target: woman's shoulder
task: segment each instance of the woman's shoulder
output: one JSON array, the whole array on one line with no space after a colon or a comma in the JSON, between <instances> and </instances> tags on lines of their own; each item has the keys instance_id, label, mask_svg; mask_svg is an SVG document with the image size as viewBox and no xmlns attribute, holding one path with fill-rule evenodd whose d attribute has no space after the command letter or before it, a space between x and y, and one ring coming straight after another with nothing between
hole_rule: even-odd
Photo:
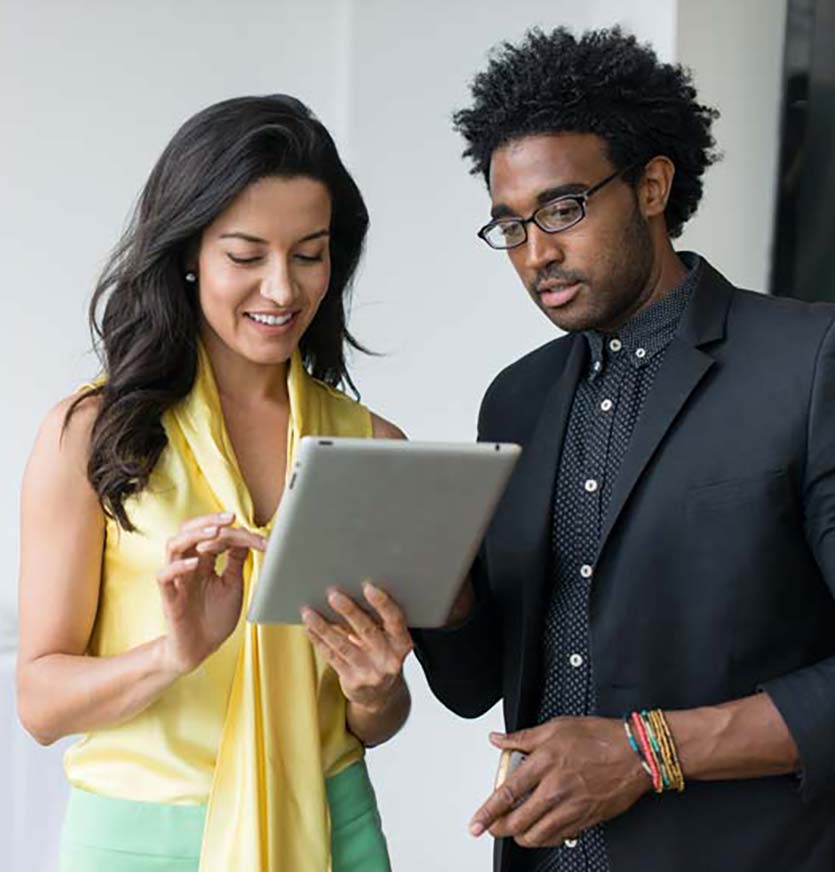
<instances>
[{"instance_id":1,"label":"woman's shoulder","mask_svg":"<svg viewBox=\"0 0 835 872\"><path fill-rule=\"evenodd\" d=\"M313 383L322 396L326 397L328 401L342 407L343 411L349 414L356 414L370 417L373 438L398 439L407 439L406 435L398 426L372 411L360 402L350 397L339 389L317 379L312 379Z\"/></svg>"},{"instance_id":2,"label":"woman's shoulder","mask_svg":"<svg viewBox=\"0 0 835 872\"><path fill-rule=\"evenodd\" d=\"M101 405L101 398L97 395L88 393L93 384L83 386L73 393L65 397L51 407L42 420L36 439L36 445L73 455L82 455L86 458L89 448L92 431Z\"/></svg>"},{"instance_id":3,"label":"woman's shoulder","mask_svg":"<svg viewBox=\"0 0 835 872\"><path fill-rule=\"evenodd\" d=\"M395 424L370 411L372 423L373 437L377 439L398 439L405 440L409 437Z\"/></svg>"},{"instance_id":4,"label":"woman's shoulder","mask_svg":"<svg viewBox=\"0 0 835 872\"><path fill-rule=\"evenodd\" d=\"M58 401L46 414L39 427L24 475L24 492L35 492L52 497L60 496L69 500L71 504L88 503L94 507L97 503L97 498L87 478L87 469L92 431L99 411L100 401L98 396L87 396L82 389Z\"/></svg>"}]
</instances>

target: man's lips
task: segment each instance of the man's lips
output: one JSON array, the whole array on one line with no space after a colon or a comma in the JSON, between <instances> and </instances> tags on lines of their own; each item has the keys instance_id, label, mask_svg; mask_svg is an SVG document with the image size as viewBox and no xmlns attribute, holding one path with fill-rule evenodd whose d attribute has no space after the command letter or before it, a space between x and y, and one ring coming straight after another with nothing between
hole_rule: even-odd
<instances>
[{"instance_id":1,"label":"man's lips","mask_svg":"<svg viewBox=\"0 0 835 872\"><path fill-rule=\"evenodd\" d=\"M540 284L537 289L537 294L543 306L547 308L557 308L566 305L574 299L579 291L582 283L578 281L571 283L547 281Z\"/></svg>"}]
</instances>

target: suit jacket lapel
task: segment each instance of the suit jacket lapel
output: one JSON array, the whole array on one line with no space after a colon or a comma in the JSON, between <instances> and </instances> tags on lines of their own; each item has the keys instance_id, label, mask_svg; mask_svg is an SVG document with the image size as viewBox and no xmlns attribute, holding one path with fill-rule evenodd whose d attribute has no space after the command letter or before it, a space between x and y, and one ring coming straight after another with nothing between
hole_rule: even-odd
<instances>
[{"instance_id":1,"label":"suit jacket lapel","mask_svg":"<svg viewBox=\"0 0 835 872\"><path fill-rule=\"evenodd\" d=\"M664 361L647 398L644 410L637 422L621 467L614 484L611 501L602 532L598 553L602 552L607 540L639 478L688 398L713 364L711 357L683 341L677 335L667 349Z\"/></svg>"},{"instance_id":2,"label":"suit jacket lapel","mask_svg":"<svg viewBox=\"0 0 835 872\"><path fill-rule=\"evenodd\" d=\"M514 508L516 536L521 563L518 572L523 588L523 639L522 662L519 672L519 705L515 719L529 710L531 694L535 693L539 685L537 680L544 614L543 603L551 566L549 545L552 511L553 491L560 451L577 384L587 359L586 343L581 335L574 335L561 375L548 393L534 432L519 462L508 504Z\"/></svg>"},{"instance_id":3,"label":"suit jacket lapel","mask_svg":"<svg viewBox=\"0 0 835 872\"><path fill-rule=\"evenodd\" d=\"M614 486L611 502L602 534L598 554L602 552L637 482L688 399L714 363L714 359L700 347L723 338L726 318L732 290L728 282L704 261L701 276L683 316L680 328L667 350L662 366L656 377L634 431L625 457Z\"/></svg>"}]
</instances>

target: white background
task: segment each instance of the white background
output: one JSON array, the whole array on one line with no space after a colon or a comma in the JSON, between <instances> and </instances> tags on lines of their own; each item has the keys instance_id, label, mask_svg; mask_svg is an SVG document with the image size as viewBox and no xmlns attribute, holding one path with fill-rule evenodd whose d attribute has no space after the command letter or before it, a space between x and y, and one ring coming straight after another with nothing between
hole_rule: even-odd
<instances>
[{"instance_id":1,"label":"white background","mask_svg":"<svg viewBox=\"0 0 835 872\"><path fill-rule=\"evenodd\" d=\"M585 0L421 0L307 0L303 3L261 0L110 3L103 0L0 0L0 301L6 333L0 347L5 409L0 435L0 549L8 556L0 590L0 866L13 872L53 870L65 791L58 747L41 749L18 727L14 710L13 677L19 481L37 425L48 407L95 371L84 318L93 282L154 161L180 122L203 106L231 96L282 91L298 95L329 125L366 198L373 218L367 257L358 278L352 327L360 339L387 357L355 360L354 373L365 402L419 439L472 439L480 396L496 370L556 334L534 309L503 257L488 250L473 236L490 209L482 184L459 159L462 144L450 128L450 113L467 102L467 82L484 64L487 49L501 39L517 39L528 25L594 27L620 22L656 47L660 57L692 66L701 97L724 112L716 131L726 159L708 173L705 202L681 244L702 251L734 281L761 289L767 282L785 0ZM490 843L469 838L465 823L489 789L496 761L485 734L502 723L497 709L475 722L460 721L434 702L413 660L407 668L415 699L413 717L397 740L369 755L396 871L489 869ZM419 228L444 224L446 236L430 244Z\"/></svg>"}]
</instances>

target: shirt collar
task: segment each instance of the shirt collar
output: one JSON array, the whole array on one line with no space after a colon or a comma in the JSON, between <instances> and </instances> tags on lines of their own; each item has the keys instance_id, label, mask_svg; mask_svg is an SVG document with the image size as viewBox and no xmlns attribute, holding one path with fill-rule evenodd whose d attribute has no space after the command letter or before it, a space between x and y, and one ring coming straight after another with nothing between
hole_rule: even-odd
<instances>
[{"instance_id":1,"label":"shirt collar","mask_svg":"<svg viewBox=\"0 0 835 872\"><path fill-rule=\"evenodd\" d=\"M678 254L687 269L687 274L679 285L661 299L639 312L615 333L610 335L591 330L584 332L591 354L591 368L590 379L595 379L615 355L625 357L637 368L644 366L657 354L666 348L678 329L679 323L698 279L702 261L698 255L688 252Z\"/></svg>"}]
</instances>

